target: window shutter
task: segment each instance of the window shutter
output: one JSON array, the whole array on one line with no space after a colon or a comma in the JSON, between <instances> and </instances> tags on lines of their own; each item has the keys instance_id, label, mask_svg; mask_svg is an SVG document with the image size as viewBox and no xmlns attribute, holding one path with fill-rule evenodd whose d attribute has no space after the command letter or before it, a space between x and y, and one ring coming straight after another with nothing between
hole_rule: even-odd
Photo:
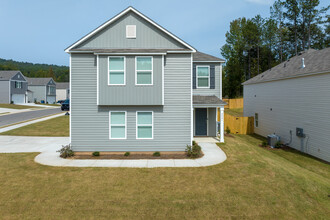
<instances>
[{"instance_id":1,"label":"window shutter","mask_svg":"<svg viewBox=\"0 0 330 220\"><path fill-rule=\"evenodd\" d=\"M196 66L194 63L193 68L193 89L196 89Z\"/></svg>"},{"instance_id":2,"label":"window shutter","mask_svg":"<svg viewBox=\"0 0 330 220\"><path fill-rule=\"evenodd\" d=\"M210 89L215 89L215 67L214 65L210 65Z\"/></svg>"}]
</instances>

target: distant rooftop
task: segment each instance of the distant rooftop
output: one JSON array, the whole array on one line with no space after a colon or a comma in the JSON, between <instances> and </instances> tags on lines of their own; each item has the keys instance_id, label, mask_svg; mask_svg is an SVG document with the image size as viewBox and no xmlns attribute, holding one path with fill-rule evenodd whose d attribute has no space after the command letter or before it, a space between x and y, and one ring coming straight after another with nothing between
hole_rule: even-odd
<instances>
[{"instance_id":1,"label":"distant rooftop","mask_svg":"<svg viewBox=\"0 0 330 220\"><path fill-rule=\"evenodd\" d=\"M21 71L15 70L11 70L9 71L0 71L0 81L5 81L9 80L18 73Z\"/></svg>"},{"instance_id":2,"label":"distant rooftop","mask_svg":"<svg viewBox=\"0 0 330 220\"><path fill-rule=\"evenodd\" d=\"M28 81L28 85L47 85L52 78L51 77L43 78L32 78L26 77L27 81Z\"/></svg>"},{"instance_id":3,"label":"distant rooftop","mask_svg":"<svg viewBox=\"0 0 330 220\"><path fill-rule=\"evenodd\" d=\"M56 89L68 89L70 85L69 86L69 82L56 82Z\"/></svg>"},{"instance_id":4,"label":"distant rooftop","mask_svg":"<svg viewBox=\"0 0 330 220\"><path fill-rule=\"evenodd\" d=\"M268 70L250 79L243 83L243 85L253 84L271 81L302 76L307 75L330 72L330 47L320 50L310 49L306 51L299 53L299 55L295 56ZM304 58L304 63L306 67L302 68L302 58Z\"/></svg>"}]
</instances>

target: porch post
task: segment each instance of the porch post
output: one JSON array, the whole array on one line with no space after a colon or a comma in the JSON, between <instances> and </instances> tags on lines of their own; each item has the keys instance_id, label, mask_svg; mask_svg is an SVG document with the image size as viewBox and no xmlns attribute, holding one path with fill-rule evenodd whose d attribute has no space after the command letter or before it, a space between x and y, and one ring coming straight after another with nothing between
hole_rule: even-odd
<instances>
[{"instance_id":1,"label":"porch post","mask_svg":"<svg viewBox=\"0 0 330 220\"><path fill-rule=\"evenodd\" d=\"M224 106L221 106L220 109L220 142L223 143L224 143Z\"/></svg>"}]
</instances>

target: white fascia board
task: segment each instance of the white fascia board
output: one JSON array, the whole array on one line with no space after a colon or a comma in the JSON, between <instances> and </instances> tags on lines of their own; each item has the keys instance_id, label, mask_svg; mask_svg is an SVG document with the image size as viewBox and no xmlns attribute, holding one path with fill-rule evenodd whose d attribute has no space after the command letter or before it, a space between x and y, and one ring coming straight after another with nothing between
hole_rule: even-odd
<instances>
[{"instance_id":1,"label":"white fascia board","mask_svg":"<svg viewBox=\"0 0 330 220\"><path fill-rule=\"evenodd\" d=\"M138 11L132 7L129 7L123 11L116 16L111 19L100 26L93 31L88 34L84 37L79 40L75 43L70 46L66 49L65 48L65 52L69 53L72 48L78 45L98 32L128 12L131 11L135 12L137 14L156 27L167 34L174 39L182 44L188 48L192 50L192 52L196 52L196 50L191 46L174 35L156 23Z\"/></svg>"},{"instance_id":2,"label":"white fascia board","mask_svg":"<svg viewBox=\"0 0 330 220\"><path fill-rule=\"evenodd\" d=\"M195 63L199 62L200 63L225 63L225 61L192 61Z\"/></svg>"},{"instance_id":3,"label":"white fascia board","mask_svg":"<svg viewBox=\"0 0 330 220\"><path fill-rule=\"evenodd\" d=\"M128 53L122 52L124 53L94 53L94 55L166 55L166 53Z\"/></svg>"},{"instance_id":4,"label":"white fascia board","mask_svg":"<svg viewBox=\"0 0 330 220\"><path fill-rule=\"evenodd\" d=\"M193 104L193 108L213 108L225 106L225 104Z\"/></svg>"}]
</instances>

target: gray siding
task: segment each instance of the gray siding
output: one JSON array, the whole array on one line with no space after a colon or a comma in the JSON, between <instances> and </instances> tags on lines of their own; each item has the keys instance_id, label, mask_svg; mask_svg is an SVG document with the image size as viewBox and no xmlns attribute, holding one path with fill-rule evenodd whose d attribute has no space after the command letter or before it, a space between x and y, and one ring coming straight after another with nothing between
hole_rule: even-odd
<instances>
[{"instance_id":1,"label":"gray siding","mask_svg":"<svg viewBox=\"0 0 330 220\"><path fill-rule=\"evenodd\" d=\"M220 63L202 63L194 62L194 64L203 66L207 66L214 65L215 67L215 85L214 89L204 88L197 88L193 89L193 95L203 95L207 96L210 95L214 95L221 99L223 98L221 97L220 96L221 85L220 78L221 74ZM196 84L197 82L197 75L196 77Z\"/></svg>"},{"instance_id":2,"label":"gray siding","mask_svg":"<svg viewBox=\"0 0 330 220\"><path fill-rule=\"evenodd\" d=\"M292 132L292 140L291 147L330 162L330 138L329 134L330 128L330 88L329 84L330 80L330 74L322 74L313 76L282 80L265 83L246 85L244 87L244 116L254 116L255 113L258 113L259 119L259 127L254 129L257 134L264 136L274 133L278 134L284 143L290 142L290 129ZM300 138L296 136L296 127L303 128L307 138Z\"/></svg>"},{"instance_id":3,"label":"gray siding","mask_svg":"<svg viewBox=\"0 0 330 220\"><path fill-rule=\"evenodd\" d=\"M10 103L10 100L9 95L10 97L9 90L9 81L0 81L0 103L6 103L6 104Z\"/></svg>"},{"instance_id":4,"label":"gray siding","mask_svg":"<svg viewBox=\"0 0 330 220\"><path fill-rule=\"evenodd\" d=\"M86 54L71 54L71 143L74 151L183 151L188 143L190 145L191 139L191 56L190 54L178 54L168 55L166 59L165 73L164 77L165 83L165 106L135 107L115 107L97 106L97 90L96 86L97 80L96 75L97 71L94 62L95 56ZM127 140L109 140L109 111L116 110L127 111ZM154 139L150 140L136 140L136 112L141 110L154 111Z\"/></svg>"},{"instance_id":5,"label":"gray siding","mask_svg":"<svg viewBox=\"0 0 330 220\"><path fill-rule=\"evenodd\" d=\"M131 49L133 48L142 49L140 48L147 49L163 48L166 49L179 49L186 48L178 42L167 35L154 26L134 13L130 12L120 18L92 37L88 40L77 46L76 48L82 48L86 49L91 48L99 48L103 49L116 48L124 49L127 48ZM136 39L126 39L126 25L136 25Z\"/></svg>"},{"instance_id":6,"label":"gray siding","mask_svg":"<svg viewBox=\"0 0 330 220\"><path fill-rule=\"evenodd\" d=\"M27 88L27 82L22 82L22 88L15 88L15 81L11 81L11 94L26 94Z\"/></svg>"},{"instance_id":7,"label":"gray siding","mask_svg":"<svg viewBox=\"0 0 330 220\"><path fill-rule=\"evenodd\" d=\"M108 85L108 56L99 56L99 105L162 105L162 56L153 56L153 85L135 85L135 56L126 56L126 85Z\"/></svg>"},{"instance_id":8,"label":"gray siding","mask_svg":"<svg viewBox=\"0 0 330 220\"><path fill-rule=\"evenodd\" d=\"M39 101L44 100L46 103L46 86L34 86L30 85L29 87L28 85L28 89L32 91L33 93L32 98L31 100L31 96L29 96L29 100L28 101L32 103L36 99L37 102L41 102Z\"/></svg>"}]
</instances>

